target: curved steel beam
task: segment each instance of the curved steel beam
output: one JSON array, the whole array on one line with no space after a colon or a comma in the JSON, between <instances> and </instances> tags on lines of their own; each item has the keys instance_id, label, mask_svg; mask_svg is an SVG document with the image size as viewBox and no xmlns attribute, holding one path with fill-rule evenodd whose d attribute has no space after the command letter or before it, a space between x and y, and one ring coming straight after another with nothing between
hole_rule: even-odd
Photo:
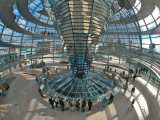
<instances>
[{"instance_id":1,"label":"curved steel beam","mask_svg":"<svg viewBox=\"0 0 160 120\"><path fill-rule=\"evenodd\" d=\"M16 0L17 8L20 13L26 20L34 23L38 25L47 27L54 28L54 26L43 22L35 18L30 12L28 8L28 0Z\"/></svg>"},{"instance_id":2,"label":"curved steel beam","mask_svg":"<svg viewBox=\"0 0 160 120\"><path fill-rule=\"evenodd\" d=\"M150 0L141 0L141 7L140 11L136 14L132 16L129 18L125 17L127 18L123 18L119 20L115 21L111 21L110 23L115 24L126 24L130 23L137 22L137 19L139 20L138 21L143 19L150 15L153 11L155 9L155 5L154 1ZM138 18L136 19L134 19L136 17Z\"/></svg>"}]
</instances>

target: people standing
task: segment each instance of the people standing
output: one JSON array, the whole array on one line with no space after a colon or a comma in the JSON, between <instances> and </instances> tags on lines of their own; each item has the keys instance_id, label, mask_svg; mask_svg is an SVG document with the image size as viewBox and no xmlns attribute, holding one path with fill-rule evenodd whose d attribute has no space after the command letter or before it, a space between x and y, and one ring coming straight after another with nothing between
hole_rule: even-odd
<instances>
[{"instance_id":1,"label":"people standing","mask_svg":"<svg viewBox=\"0 0 160 120\"><path fill-rule=\"evenodd\" d=\"M52 96L50 99L49 97L49 102L52 107L53 110L54 108L54 101Z\"/></svg>"},{"instance_id":2,"label":"people standing","mask_svg":"<svg viewBox=\"0 0 160 120\"><path fill-rule=\"evenodd\" d=\"M107 65L107 72L109 72L109 65Z\"/></svg>"},{"instance_id":3,"label":"people standing","mask_svg":"<svg viewBox=\"0 0 160 120\"><path fill-rule=\"evenodd\" d=\"M109 99L109 104L111 104L113 102L114 96L111 92Z\"/></svg>"},{"instance_id":4,"label":"people standing","mask_svg":"<svg viewBox=\"0 0 160 120\"><path fill-rule=\"evenodd\" d=\"M49 68L47 67L46 69L48 73L49 69Z\"/></svg>"},{"instance_id":5,"label":"people standing","mask_svg":"<svg viewBox=\"0 0 160 120\"><path fill-rule=\"evenodd\" d=\"M135 90L135 85L131 90L131 96L134 94Z\"/></svg>"},{"instance_id":6,"label":"people standing","mask_svg":"<svg viewBox=\"0 0 160 120\"><path fill-rule=\"evenodd\" d=\"M110 74L112 72L112 68L110 66Z\"/></svg>"},{"instance_id":7,"label":"people standing","mask_svg":"<svg viewBox=\"0 0 160 120\"><path fill-rule=\"evenodd\" d=\"M14 20L16 20L16 16L17 18L16 14L13 13Z\"/></svg>"},{"instance_id":8,"label":"people standing","mask_svg":"<svg viewBox=\"0 0 160 120\"><path fill-rule=\"evenodd\" d=\"M56 107L58 107L58 99L56 95L55 100Z\"/></svg>"},{"instance_id":9,"label":"people standing","mask_svg":"<svg viewBox=\"0 0 160 120\"><path fill-rule=\"evenodd\" d=\"M132 110L134 106L133 106L135 102L135 99L133 99L129 107L127 108L130 110Z\"/></svg>"},{"instance_id":10,"label":"people standing","mask_svg":"<svg viewBox=\"0 0 160 120\"><path fill-rule=\"evenodd\" d=\"M3 91L1 87L0 89L0 96L4 95L3 94Z\"/></svg>"},{"instance_id":11,"label":"people standing","mask_svg":"<svg viewBox=\"0 0 160 120\"><path fill-rule=\"evenodd\" d=\"M125 76L125 71L123 71L123 76Z\"/></svg>"},{"instance_id":12,"label":"people standing","mask_svg":"<svg viewBox=\"0 0 160 120\"><path fill-rule=\"evenodd\" d=\"M136 75L138 73L138 69L136 69Z\"/></svg>"},{"instance_id":13,"label":"people standing","mask_svg":"<svg viewBox=\"0 0 160 120\"><path fill-rule=\"evenodd\" d=\"M84 98L82 102L82 112L85 112L86 106L86 99Z\"/></svg>"},{"instance_id":14,"label":"people standing","mask_svg":"<svg viewBox=\"0 0 160 120\"><path fill-rule=\"evenodd\" d=\"M62 110L62 98L60 96L59 101L59 102L61 110Z\"/></svg>"},{"instance_id":15,"label":"people standing","mask_svg":"<svg viewBox=\"0 0 160 120\"><path fill-rule=\"evenodd\" d=\"M61 102L61 111L64 111L64 102L62 97Z\"/></svg>"},{"instance_id":16,"label":"people standing","mask_svg":"<svg viewBox=\"0 0 160 120\"><path fill-rule=\"evenodd\" d=\"M89 110L90 112L92 105L92 103L91 98L88 102Z\"/></svg>"},{"instance_id":17,"label":"people standing","mask_svg":"<svg viewBox=\"0 0 160 120\"><path fill-rule=\"evenodd\" d=\"M70 104L71 106L72 111L74 111L74 99L72 99Z\"/></svg>"},{"instance_id":18,"label":"people standing","mask_svg":"<svg viewBox=\"0 0 160 120\"><path fill-rule=\"evenodd\" d=\"M6 84L3 84L3 89L7 90L6 89Z\"/></svg>"},{"instance_id":19,"label":"people standing","mask_svg":"<svg viewBox=\"0 0 160 120\"><path fill-rule=\"evenodd\" d=\"M69 108L69 103L68 98L65 103L66 110L70 109Z\"/></svg>"},{"instance_id":20,"label":"people standing","mask_svg":"<svg viewBox=\"0 0 160 120\"><path fill-rule=\"evenodd\" d=\"M76 102L76 108L78 112L80 109L80 100L79 98Z\"/></svg>"},{"instance_id":21,"label":"people standing","mask_svg":"<svg viewBox=\"0 0 160 120\"><path fill-rule=\"evenodd\" d=\"M107 100L105 96L104 99L102 101L102 106L105 107L107 106Z\"/></svg>"}]
</instances>

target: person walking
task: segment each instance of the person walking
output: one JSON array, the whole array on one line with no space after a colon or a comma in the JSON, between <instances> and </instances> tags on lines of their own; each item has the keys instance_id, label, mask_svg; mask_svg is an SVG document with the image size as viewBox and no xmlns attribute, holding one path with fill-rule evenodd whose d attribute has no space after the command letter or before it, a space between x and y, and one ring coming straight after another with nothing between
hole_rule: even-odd
<instances>
[{"instance_id":1,"label":"person walking","mask_svg":"<svg viewBox=\"0 0 160 120\"><path fill-rule=\"evenodd\" d=\"M135 82L136 74L134 74L132 80L132 82Z\"/></svg>"},{"instance_id":2,"label":"person walking","mask_svg":"<svg viewBox=\"0 0 160 120\"><path fill-rule=\"evenodd\" d=\"M125 76L125 71L123 71L123 76Z\"/></svg>"},{"instance_id":3,"label":"person walking","mask_svg":"<svg viewBox=\"0 0 160 120\"><path fill-rule=\"evenodd\" d=\"M125 84L124 88L124 92L125 94L128 88L128 84Z\"/></svg>"},{"instance_id":4,"label":"person walking","mask_svg":"<svg viewBox=\"0 0 160 120\"><path fill-rule=\"evenodd\" d=\"M109 99L109 104L111 104L113 102L114 96L111 92Z\"/></svg>"},{"instance_id":5,"label":"person walking","mask_svg":"<svg viewBox=\"0 0 160 120\"><path fill-rule=\"evenodd\" d=\"M36 80L38 83L38 76L36 74Z\"/></svg>"},{"instance_id":6,"label":"person walking","mask_svg":"<svg viewBox=\"0 0 160 120\"><path fill-rule=\"evenodd\" d=\"M43 94L41 88L39 86L39 92L41 96L42 98L43 96Z\"/></svg>"},{"instance_id":7,"label":"person walking","mask_svg":"<svg viewBox=\"0 0 160 120\"><path fill-rule=\"evenodd\" d=\"M126 75L125 80L126 78L126 84L128 84L128 77Z\"/></svg>"},{"instance_id":8,"label":"person walking","mask_svg":"<svg viewBox=\"0 0 160 120\"><path fill-rule=\"evenodd\" d=\"M135 85L131 90L131 96L134 94L135 90Z\"/></svg>"},{"instance_id":9,"label":"person walking","mask_svg":"<svg viewBox=\"0 0 160 120\"><path fill-rule=\"evenodd\" d=\"M89 110L90 111L91 111L92 103L91 98L88 102Z\"/></svg>"},{"instance_id":10,"label":"person walking","mask_svg":"<svg viewBox=\"0 0 160 120\"><path fill-rule=\"evenodd\" d=\"M49 102L52 107L53 110L54 108L54 101L52 96L50 99L49 97Z\"/></svg>"},{"instance_id":11,"label":"person walking","mask_svg":"<svg viewBox=\"0 0 160 120\"><path fill-rule=\"evenodd\" d=\"M130 110L132 110L134 106L133 106L135 102L135 99L133 99L129 107L127 108Z\"/></svg>"},{"instance_id":12,"label":"person walking","mask_svg":"<svg viewBox=\"0 0 160 120\"><path fill-rule=\"evenodd\" d=\"M82 112L85 112L86 106L86 99L84 98L82 102Z\"/></svg>"},{"instance_id":13,"label":"person walking","mask_svg":"<svg viewBox=\"0 0 160 120\"><path fill-rule=\"evenodd\" d=\"M104 99L102 101L102 106L105 107L107 106L107 100L105 96Z\"/></svg>"}]
</instances>

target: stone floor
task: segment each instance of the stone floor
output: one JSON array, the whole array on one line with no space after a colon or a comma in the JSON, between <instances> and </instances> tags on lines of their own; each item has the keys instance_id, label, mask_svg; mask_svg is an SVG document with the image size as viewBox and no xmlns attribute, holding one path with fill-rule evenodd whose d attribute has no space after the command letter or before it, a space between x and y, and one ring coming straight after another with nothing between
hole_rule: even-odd
<instances>
[{"instance_id":1,"label":"stone floor","mask_svg":"<svg viewBox=\"0 0 160 120\"><path fill-rule=\"evenodd\" d=\"M52 108L48 102L48 97L40 97L40 95L38 91L38 87L34 74L39 75L40 75L42 70L40 69L28 69L30 68L26 69L21 72L17 72L15 76L16 76L15 80L10 84L10 89L7 91L7 95L1 99L0 104L0 111L3 118L3 120L143 120L142 118L147 119L145 118L152 120L160 120L156 117L156 113L153 114L152 111L155 112L154 107L158 113L157 109L159 109L158 103L153 105L155 106L148 104L146 107L148 106L150 111L149 112L149 116L148 118L142 117L139 115L140 111L140 103L136 102L135 108L131 111L128 110L128 107L130 104L131 99L129 99L130 93L128 90L125 96L123 92L124 91L119 92L115 97L113 104L109 105L105 108L102 107L102 103L100 102L93 105L92 111L87 111L83 113L81 111L79 112L75 110L76 111L71 111L71 109L62 112L59 107L54 109L50 109ZM149 91L148 92L147 88L137 81L133 84L138 88L135 90L139 90L143 95L146 100L147 103L155 103L156 99L149 99L149 97L153 97ZM141 101L139 98L137 99L140 95L138 92L136 97L136 92L134 96L137 100L137 101ZM133 85L130 84L130 89Z\"/></svg>"},{"instance_id":2,"label":"stone floor","mask_svg":"<svg viewBox=\"0 0 160 120\"><path fill-rule=\"evenodd\" d=\"M70 109L63 112L59 110L61 109L59 108L51 109L51 107L48 102L48 97L45 97L41 98L39 93L38 90L38 86L35 80L35 76L28 74L26 74L26 70L25 72L18 72L16 75L16 79L11 83L10 88L7 92L7 95L1 99L0 106L0 111L4 120L138 120L138 117L136 112L134 108L132 111L128 111L128 107L130 103L129 99L121 92L117 95L115 97L113 104L109 105L105 108L102 107L102 103L100 102L96 104L93 105L92 111L88 111L88 110L84 113L76 111L76 110L72 112ZM31 71L32 70L27 70L27 72L32 73L39 74L41 70L37 70Z\"/></svg>"}]
</instances>

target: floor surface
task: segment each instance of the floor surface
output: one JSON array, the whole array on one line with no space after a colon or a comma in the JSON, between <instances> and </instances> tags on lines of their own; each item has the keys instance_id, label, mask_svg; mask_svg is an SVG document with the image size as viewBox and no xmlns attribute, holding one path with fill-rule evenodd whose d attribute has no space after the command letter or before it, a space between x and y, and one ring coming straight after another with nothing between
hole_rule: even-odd
<instances>
[{"instance_id":1,"label":"floor surface","mask_svg":"<svg viewBox=\"0 0 160 120\"><path fill-rule=\"evenodd\" d=\"M113 104L109 105L105 108L102 107L102 103L100 102L94 105L93 106L92 111L80 112L82 111L71 111L71 109L63 111L60 110L60 108L51 109L51 107L49 103L48 102L48 97L41 97L38 91L38 86L36 81L35 80L35 76L25 73L27 72L32 73L39 74L42 72L39 70L27 70L29 71L24 71L16 73L16 79L11 83L10 88L7 92L7 95L1 99L0 106L0 111L4 120L138 120L137 114L135 110L129 111L127 109L130 104L130 102L127 98L123 93L124 92L119 92L115 97Z\"/></svg>"}]
</instances>

